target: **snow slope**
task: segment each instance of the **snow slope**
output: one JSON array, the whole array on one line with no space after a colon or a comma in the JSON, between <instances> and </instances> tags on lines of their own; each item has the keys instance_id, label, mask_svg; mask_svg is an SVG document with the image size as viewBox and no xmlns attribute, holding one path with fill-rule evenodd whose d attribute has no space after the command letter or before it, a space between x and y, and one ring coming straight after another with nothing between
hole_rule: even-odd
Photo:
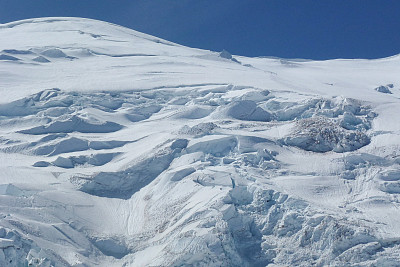
<instances>
[{"instance_id":1,"label":"snow slope","mask_svg":"<svg viewBox=\"0 0 400 267\"><path fill-rule=\"evenodd\" d=\"M400 176L400 64L400 56L374 60L343 60L315 61L268 58L250 58L189 48L105 22L78 18L41 18L0 24L0 266L157 266L400 266L400 217L399 210Z\"/></svg>"}]
</instances>

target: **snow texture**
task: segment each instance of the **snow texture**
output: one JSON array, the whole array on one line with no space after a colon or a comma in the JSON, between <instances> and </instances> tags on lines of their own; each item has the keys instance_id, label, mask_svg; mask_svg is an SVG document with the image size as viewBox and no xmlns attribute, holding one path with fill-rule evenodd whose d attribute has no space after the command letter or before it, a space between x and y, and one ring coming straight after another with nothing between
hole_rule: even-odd
<instances>
[{"instance_id":1,"label":"snow texture","mask_svg":"<svg viewBox=\"0 0 400 267\"><path fill-rule=\"evenodd\" d=\"M251 58L189 48L109 23L79 18L39 18L0 25L0 197L0 266L291 266L400 266L400 219L399 215L400 169L400 94L399 88L400 56L374 60L340 60L318 61L280 59L263 57Z\"/></svg>"}]
</instances>

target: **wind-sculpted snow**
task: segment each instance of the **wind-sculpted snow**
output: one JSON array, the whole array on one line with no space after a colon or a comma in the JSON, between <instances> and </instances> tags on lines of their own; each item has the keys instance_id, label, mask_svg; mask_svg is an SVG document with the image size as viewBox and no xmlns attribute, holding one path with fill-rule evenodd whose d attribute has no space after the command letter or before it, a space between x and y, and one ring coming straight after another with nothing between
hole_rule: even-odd
<instances>
[{"instance_id":1,"label":"wind-sculpted snow","mask_svg":"<svg viewBox=\"0 0 400 267\"><path fill-rule=\"evenodd\" d=\"M12 56L4 54L1 54L0 56L0 60L11 61L16 61L20 60L19 58Z\"/></svg>"},{"instance_id":2,"label":"wind-sculpted snow","mask_svg":"<svg viewBox=\"0 0 400 267\"><path fill-rule=\"evenodd\" d=\"M227 114L229 116L233 118L241 120L254 121L270 121L271 119L271 115L266 111L259 107L257 107L257 104L253 101L249 100L245 100L243 101L233 102L229 108Z\"/></svg>"},{"instance_id":3,"label":"wind-sculpted snow","mask_svg":"<svg viewBox=\"0 0 400 267\"><path fill-rule=\"evenodd\" d=\"M97 124L98 123L91 123L84 120L76 116L72 116L72 117L66 120L60 121L56 121L45 126L40 126L25 130L20 131L20 133L37 135L53 133L70 133L74 131L84 133L103 133L112 132L120 130L122 126L116 123L110 122L105 122Z\"/></svg>"},{"instance_id":4,"label":"wind-sculpted snow","mask_svg":"<svg viewBox=\"0 0 400 267\"><path fill-rule=\"evenodd\" d=\"M129 199L135 193L150 183L159 175L166 170L173 159L174 153L166 149L165 151L161 151L147 159L142 160L133 166L121 172L112 173L108 172L102 172L89 179L81 185L80 190L94 195L107 197Z\"/></svg>"},{"instance_id":5,"label":"wind-sculpted snow","mask_svg":"<svg viewBox=\"0 0 400 267\"><path fill-rule=\"evenodd\" d=\"M163 195L177 187L183 186L194 189L198 186L206 188L219 187L221 191L214 194L216 214L210 217L206 211L195 211L189 208L175 213L175 223L165 221L153 224L153 231L170 227L179 229L175 238L165 236L158 241L166 245L169 250L159 252L165 260L161 265L195 264L213 266L264 266L270 263L291 264L298 262L314 265L324 265L335 260L346 251L357 245L359 250L367 249L372 256L382 249L379 239L368 233L359 233L330 215L321 215L316 224L314 217L318 214L308 203L270 189L262 191L245 173L247 168L259 170L267 175L278 175L285 164L278 156L285 153L279 139L248 135L254 127L270 129L277 123L295 124L295 131L288 131L283 143L316 152L336 151L341 152L356 150L370 142L366 134L373 116L368 117L369 110L358 105L336 104L328 100L312 99L299 104L284 104L270 92L258 104L255 100L243 100L242 94L226 100L217 111L207 102L216 95L197 101L203 107L197 108L187 101L188 109L166 105L175 97L159 91L142 93L138 92L105 92L89 95L77 93L66 93L55 89L41 92L31 97L3 105L3 116L15 120L16 132L24 135L41 136L37 141L26 143L22 140L4 143L2 151L49 157L38 160L33 166L37 168L84 169L110 164L117 157L130 152L122 147L129 145L129 141L118 140L102 141L89 139L92 137L78 137L77 133L92 134L112 133L131 127L142 121L154 126L166 119L179 122L175 127L176 140L171 142L166 139L151 153L130 163L129 167L114 171L102 171L92 174L70 173L70 182L81 191L95 196L126 201L137 198L158 184L169 184ZM140 239L132 243L127 238L120 239L87 232L87 238L103 255L117 259L125 260L139 251L133 247L151 248L148 238ZM182 221L179 216L188 217L192 212L203 214L195 220L207 234L196 237L192 232L189 244L185 239L187 219ZM36 114L44 115L50 122L45 126L35 126L27 130L17 130L20 118ZM380 190L391 193L398 191L392 184L396 179L381 179ZM97 116L96 121L104 121L99 114L103 114L120 122L90 123L76 115L83 114L93 122L92 116ZM116 152L87 155L87 151L105 151L110 149ZM19 190L9 191L13 197L21 197ZM190 199L177 197L181 203L191 203ZM199 124L193 124L192 120L204 119ZM192 257L193 252L208 256ZM307 251L312 247L313 254L303 252L302 247ZM328 241L346 239L345 243ZM190 125L180 126L182 119ZM230 90L222 90L223 94L229 94ZM189 98L195 98L194 93L190 92ZM182 246L186 249L180 251L175 249ZM154 214L161 212L155 208ZM203 115L206 109L212 110ZM252 94L246 92L246 98Z\"/></svg>"},{"instance_id":6,"label":"wind-sculpted snow","mask_svg":"<svg viewBox=\"0 0 400 267\"><path fill-rule=\"evenodd\" d=\"M75 18L42 18L0 25L0 128L0 266L397 266L400 261L400 221L398 217L400 186L400 134L398 76L399 56L380 60L336 60L323 62L268 58L249 58L189 48L107 23Z\"/></svg>"}]
</instances>

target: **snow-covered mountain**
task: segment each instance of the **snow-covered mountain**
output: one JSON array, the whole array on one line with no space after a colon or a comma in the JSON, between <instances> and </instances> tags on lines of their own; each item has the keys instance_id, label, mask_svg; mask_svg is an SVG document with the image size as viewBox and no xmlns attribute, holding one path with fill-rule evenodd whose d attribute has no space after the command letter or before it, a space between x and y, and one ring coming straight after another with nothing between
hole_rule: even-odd
<instances>
[{"instance_id":1,"label":"snow-covered mountain","mask_svg":"<svg viewBox=\"0 0 400 267\"><path fill-rule=\"evenodd\" d=\"M400 266L400 56L376 60L343 60L315 61L268 58L250 58L189 48L109 23L79 18L43 18L0 24L0 266L361 266Z\"/></svg>"}]
</instances>

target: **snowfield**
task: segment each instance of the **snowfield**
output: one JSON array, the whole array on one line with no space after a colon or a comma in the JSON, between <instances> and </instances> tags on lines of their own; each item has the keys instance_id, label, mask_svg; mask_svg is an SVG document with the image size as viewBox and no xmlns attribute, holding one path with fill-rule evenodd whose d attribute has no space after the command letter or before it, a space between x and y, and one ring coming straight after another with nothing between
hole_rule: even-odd
<instances>
[{"instance_id":1,"label":"snowfield","mask_svg":"<svg viewBox=\"0 0 400 267\"><path fill-rule=\"evenodd\" d=\"M79 18L39 18L0 25L0 266L343 266L400 266L400 56L374 60L341 60L317 61L270 58L250 58L186 47L109 23Z\"/></svg>"}]
</instances>

